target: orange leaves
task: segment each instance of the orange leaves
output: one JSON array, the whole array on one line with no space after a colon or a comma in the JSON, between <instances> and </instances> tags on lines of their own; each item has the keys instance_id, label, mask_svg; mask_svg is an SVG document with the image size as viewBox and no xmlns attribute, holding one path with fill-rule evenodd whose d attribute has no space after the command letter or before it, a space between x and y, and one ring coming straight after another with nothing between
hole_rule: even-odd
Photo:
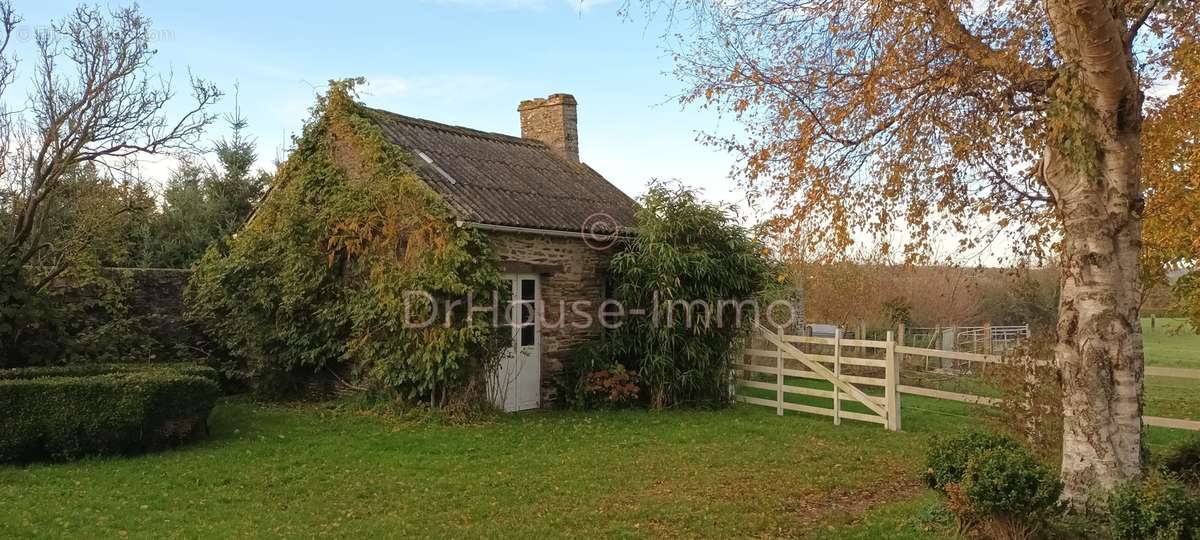
<instances>
[{"instance_id":1,"label":"orange leaves","mask_svg":"<svg viewBox=\"0 0 1200 540\"><path fill-rule=\"evenodd\" d=\"M1045 29L1045 10L1025 3L951 1L938 3L952 14L932 24L927 6L896 0L872 0L861 2L799 2L778 13L778 3L752 0L738 3L736 13L715 10L705 32L693 37L691 52L681 56L678 74L695 85L692 97L735 114L746 130L739 138L708 137L705 141L737 154L742 160L735 172L754 197L769 198L779 213L778 226L792 232L798 249L841 252L858 243L887 240L888 235L904 235L903 253L923 253L944 234L984 235L1001 223L1030 238L1023 228L1043 224L1047 206L1026 200L1010 185L1030 190L1026 165L1037 157L1045 140L1044 114L1036 92L1026 90L1008 76L1025 73L1024 59L1054 59L1056 54ZM943 26L954 30L950 36L938 32ZM892 251L900 251L901 242L892 241Z\"/></svg>"},{"instance_id":2,"label":"orange leaves","mask_svg":"<svg viewBox=\"0 0 1200 540\"><path fill-rule=\"evenodd\" d=\"M1171 55L1169 66L1178 78L1178 92L1156 102L1145 122L1142 166L1145 203L1143 235L1146 248L1143 255L1144 265L1150 274L1161 276L1166 268L1192 263L1200 257L1200 44L1190 40L1185 42Z\"/></svg>"}]
</instances>

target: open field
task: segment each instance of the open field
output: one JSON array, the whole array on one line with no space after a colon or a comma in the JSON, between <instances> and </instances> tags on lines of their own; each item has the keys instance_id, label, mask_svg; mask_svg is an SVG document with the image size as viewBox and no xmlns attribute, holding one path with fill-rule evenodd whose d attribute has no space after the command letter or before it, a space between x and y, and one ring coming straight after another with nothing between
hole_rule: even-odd
<instances>
[{"instance_id":1,"label":"open field","mask_svg":"<svg viewBox=\"0 0 1200 540\"><path fill-rule=\"evenodd\" d=\"M849 421L835 428L827 418L798 414L777 417L771 409L743 405L720 411L615 412L579 413L556 411L509 415L483 426L426 426L320 408L264 406L234 399L220 403L212 418L213 438L188 448L140 457L0 469L0 523L0 537L85 536L195 537L298 536L561 536L676 537L787 536L870 538L937 538L946 535L946 528L924 518L937 499L919 484L923 451L931 434L977 426L967 405L907 396L904 400L905 432L892 434L875 425ZM1181 437L1181 432L1152 429L1152 450Z\"/></svg>"},{"instance_id":2,"label":"open field","mask_svg":"<svg viewBox=\"0 0 1200 540\"><path fill-rule=\"evenodd\" d=\"M1183 319L1157 319L1154 329L1150 327L1150 319L1144 318L1142 323L1145 358L1147 366L1195 369L1200 369L1200 338ZM1189 379L1148 375L1145 379L1145 408L1148 415L1196 420L1200 420L1200 379Z\"/></svg>"},{"instance_id":3,"label":"open field","mask_svg":"<svg viewBox=\"0 0 1200 540\"><path fill-rule=\"evenodd\" d=\"M1165 367L1200 369L1200 338L1183 319L1170 319L1160 318L1156 320L1155 328L1151 328L1149 319L1145 317L1142 321L1143 338L1147 365Z\"/></svg>"}]
</instances>

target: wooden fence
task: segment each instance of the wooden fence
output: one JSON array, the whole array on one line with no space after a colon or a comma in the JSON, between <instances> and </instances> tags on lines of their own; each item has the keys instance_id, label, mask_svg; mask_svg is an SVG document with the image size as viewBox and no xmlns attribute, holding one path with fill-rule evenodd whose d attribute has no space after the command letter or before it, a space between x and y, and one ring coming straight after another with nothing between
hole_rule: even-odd
<instances>
[{"instance_id":1,"label":"wooden fence","mask_svg":"<svg viewBox=\"0 0 1200 540\"><path fill-rule=\"evenodd\" d=\"M878 341L842 338L840 328L833 338L793 335L756 325L756 346L744 350L743 362L734 364L735 383L738 387L774 391L773 399L737 394L737 399L746 403L774 407L781 416L787 410L830 416L835 424L840 424L843 418L881 424L890 430L900 430L900 413L898 389L899 366L896 362L895 344L889 331L888 341ZM791 402L786 399L788 394L825 398L833 401L830 408ZM832 386L831 391L789 383L788 379L825 381ZM867 409L866 413L844 410L843 400L855 401ZM882 351L882 358L869 358L865 351ZM774 375L774 381L763 380L762 375ZM848 348L857 351L858 356L850 356ZM847 367L854 367L854 373L845 372ZM882 396L877 395L879 387L884 391ZM802 351L800 347L810 348L809 352Z\"/></svg>"},{"instance_id":2,"label":"wooden fence","mask_svg":"<svg viewBox=\"0 0 1200 540\"><path fill-rule=\"evenodd\" d=\"M900 395L905 394L991 406L1000 403L997 398L901 384L900 375L905 355L942 359L968 363L1001 364L1003 356L906 346L895 343L892 332L888 332L886 341L843 338L839 328L833 338L791 335L756 324L752 346L743 351L742 361L733 365L735 386L774 392L773 398L750 396L735 391L736 400L747 403L775 408L780 416L787 410L830 416L837 425L843 418L881 424L892 431L901 429ZM1151 426L1200 431L1200 421L1149 416L1143 416L1144 423ZM1145 367L1145 375L1200 379L1200 370L1179 368ZM787 401L788 394L824 398L832 401L831 408ZM805 387L795 380L824 381L832 385L832 390ZM844 410L843 399L860 403L869 411L865 413Z\"/></svg>"}]
</instances>

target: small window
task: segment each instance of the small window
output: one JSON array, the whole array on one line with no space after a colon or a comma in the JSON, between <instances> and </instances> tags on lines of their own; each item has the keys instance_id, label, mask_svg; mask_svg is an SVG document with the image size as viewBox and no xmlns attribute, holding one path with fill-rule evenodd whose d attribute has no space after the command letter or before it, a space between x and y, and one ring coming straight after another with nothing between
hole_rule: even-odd
<instances>
[{"instance_id":1,"label":"small window","mask_svg":"<svg viewBox=\"0 0 1200 540\"><path fill-rule=\"evenodd\" d=\"M521 279L521 300L530 301L535 300L536 288L536 281L532 279Z\"/></svg>"},{"instance_id":2,"label":"small window","mask_svg":"<svg viewBox=\"0 0 1200 540\"><path fill-rule=\"evenodd\" d=\"M520 342L521 346L531 346L535 345L535 337L536 327L531 325L521 327L521 337Z\"/></svg>"}]
</instances>

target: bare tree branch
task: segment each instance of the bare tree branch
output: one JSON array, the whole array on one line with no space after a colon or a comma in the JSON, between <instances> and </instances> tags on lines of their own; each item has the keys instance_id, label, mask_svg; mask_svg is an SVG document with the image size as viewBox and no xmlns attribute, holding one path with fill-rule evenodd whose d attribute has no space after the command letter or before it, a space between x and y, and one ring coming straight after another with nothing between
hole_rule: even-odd
<instances>
[{"instance_id":1,"label":"bare tree branch","mask_svg":"<svg viewBox=\"0 0 1200 540\"><path fill-rule=\"evenodd\" d=\"M28 106L29 118L21 118L17 148L3 147L4 166L0 176L15 192L15 224L4 248L7 255L25 261L44 248L32 238L42 205L60 188L65 175L88 162L110 167L110 160L191 148L215 116L206 111L222 96L217 87L189 75L194 105L172 122L164 110L174 97L170 81L152 73L150 63L155 53L150 44L149 21L134 7L105 12L100 7L80 6L65 18L36 35L36 75ZM0 94L12 76L13 65L4 55L11 33L18 21L7 1L0 2L0 24L7 32L0 44ZM10 125L0 120L0 130L11 134ZM0 145L15 138L7 135L0 140Z\"/></svg>"},{"instance_id":2,"label":"bare tree branch","mask_svg":"<svg viewBox=\"0 0 1200 540\"><path fill-rule=\"evenodd\" d=\"M1146 4L1142 9L1137 17L1130 25L1126 33L1124 41L1126 47L1131 47L1140 29L1146 22L1153 11L1161 2L1161 0L1147 0Z\"/></svg>"}]
</instances>

